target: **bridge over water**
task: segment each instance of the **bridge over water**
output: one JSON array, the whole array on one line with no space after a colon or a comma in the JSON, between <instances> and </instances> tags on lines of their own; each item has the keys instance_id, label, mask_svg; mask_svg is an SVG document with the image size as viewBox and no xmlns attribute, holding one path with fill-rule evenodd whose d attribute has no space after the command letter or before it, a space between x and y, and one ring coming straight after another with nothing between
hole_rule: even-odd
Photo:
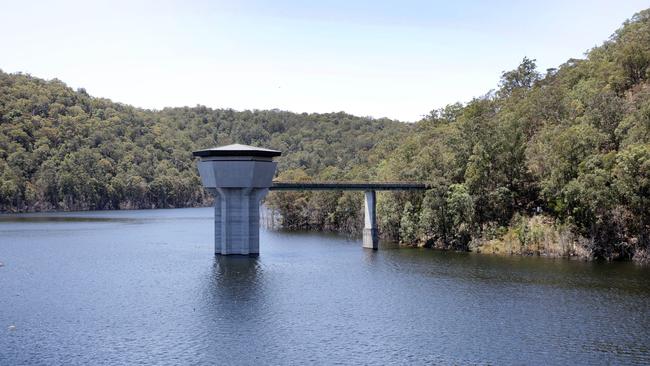
<instances>
[{"instance_id":1,"label":"bridge over water","mask_svg":"<svg viewBox=\"0 0 650 366\"><path fill-rule=\"evenodd\" d=\"M376 213L376 191L417 190L430 189L427 184L415 182L338 182L272 181L277 165L273 158L281 155L281 151L259 148L245 145L235 144L205 150L195 151L193 155L201 158L198 167L204 187L215 196L215 254L228 255L232 254L255 255L259 254L259 203L269 190L281 191L312 190L363 191L365 196L364 212L363 247L377 250L379 240Z\"/></svg>"},{"instance_id":2,"label":"bridge over water","mask_svg":"<svg viewBox=\"0 0 650 366\"><path fill-rule=\"evenodd\" d=\"M277 191L306 190L323 190L346 191L365 191L364 212L363 247L371 249L378 249L379 239L379 235L376 214L376 191L417 190L425 190L429 188L428 184L413 182L335 182L331 181L323 182L288 182L274 181L269 189Z\"/></svg>"},{"instance_id":3,"label":"bridge over water","mask_svg":"<svg viewBox=\"0 0 650 366\"><path fill-rule=\"evenodd\" d=\"M299 190L322 190L345 191L391 191L414 190L425 190L430 188L429 184L413 182L362 182L352 181L348 182L334 181L313 182L311 181L273 181L270 190L282 191Z\"/></svg>"}]
</instances>

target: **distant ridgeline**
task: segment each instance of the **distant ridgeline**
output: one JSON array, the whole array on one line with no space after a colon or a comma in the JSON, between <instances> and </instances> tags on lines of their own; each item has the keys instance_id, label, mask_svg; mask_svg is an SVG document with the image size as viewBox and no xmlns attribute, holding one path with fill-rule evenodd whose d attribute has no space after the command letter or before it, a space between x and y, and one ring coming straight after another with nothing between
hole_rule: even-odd
<instances>
[{"instance_id":1,"label":"distant ridgeline","mask_svg":"<svg viewBox=\"0 0 650 366\"><path fill-rule=\"evenodd\" d=\"M573 255L588 258L633 258L647 261L650 251L650 10L636 14L599 47L589 50L586 59L574 59L541 74L532 59L525 58L516 70L504 72L498 89L465 104L455 104L436 110L415 124L353 116L343 113L299 114L276 110L241 112L203 107L167 108L159 111L145 110L89 96L84 89L74 91L58 80L45 81L28 75L0 73L0 211L14 211L180 207L208 205L209 196L202 191L191 151L235 142L282 150L279 168L281 180L428 181L434 188L426 192L383 192L377 199L382 234L403 243L464 250L518 254ZM266 203L281 213L283 225L289 228L358 231L363 216L361 194L329 192L272 192Z\"/></svg>"}]
</instances>

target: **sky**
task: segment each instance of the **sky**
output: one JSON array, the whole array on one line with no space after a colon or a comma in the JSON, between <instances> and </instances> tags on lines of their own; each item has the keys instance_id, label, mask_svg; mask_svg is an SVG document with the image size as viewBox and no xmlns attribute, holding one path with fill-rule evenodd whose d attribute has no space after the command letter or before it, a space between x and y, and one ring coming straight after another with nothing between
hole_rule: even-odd
<instances>
[{"instance_id":1,"label":"sky","mask_svg":"<svg viewBox=\"0 0 650 366\"><path fill-rule=\"evenodd\" d=\"M74 88L85 88L91 95L144 108L159 109L166 107L205 105L213 108L254 109L278 109L296 112L346 112L361 116L416 121L433 110L455 102L467 102L497 88L501 73L516 67L524 57L536 59L539 71L558 66L570 58L582 58L587 50L602 43L627 19L650 5L647 0L589 0L504 1L336 0L319 2L282 0L270 1L243 0L239 1L90 1L15 1L0 0L0 69L6 72L21 72L45 79L57 78Z\"/></svg>"}]
</instances>

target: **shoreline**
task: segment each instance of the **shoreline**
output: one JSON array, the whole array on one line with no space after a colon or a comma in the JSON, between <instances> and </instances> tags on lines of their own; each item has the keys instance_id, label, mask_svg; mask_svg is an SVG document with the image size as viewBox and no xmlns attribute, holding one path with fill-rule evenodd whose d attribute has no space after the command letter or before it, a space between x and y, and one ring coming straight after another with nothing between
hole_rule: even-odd
<instances>
[{"instance_id":1,"label":"shoreline","mask_svg":"<svg viewBox=\"0 0 650 366\"><path fill-rule=\"evenodd\" d=\"M454 252L507 257L511 256L574 260L586 262L631 262L642 265L650 265L650 252L643 251L629 258L623 258L615 255L608 258L601 258L595 257L582 247L586 244L587 239L576 236L580 240L573 240L569 243L560 243L556 241L546 241L543 247L538 246L535 250L522 250L523 246L510 243L509 247L505 237L488 239L484 238L473 238L466 250L451 247L423 241L418 241L411 243L403 243L384 237L380 238L383 243L389 242L399 248L421 248L443 252L450 251ZM208 208L212 205L197 205L193 206L158 208L154 207L150 208L136 208L93 210L26 210L12 212L6 211L0 212L0 217L17 216L26 216L33 214L38 216L58 213L62 214L85 213L139 211ZM334 230L301 229L297 230L280 226L270 227L265 226L266 229L291 233L310 233L333 234L356 240L360 238L360 234ZM511 226L506 229L511 230L515 226Z\"/></svg>"}]
</instances>

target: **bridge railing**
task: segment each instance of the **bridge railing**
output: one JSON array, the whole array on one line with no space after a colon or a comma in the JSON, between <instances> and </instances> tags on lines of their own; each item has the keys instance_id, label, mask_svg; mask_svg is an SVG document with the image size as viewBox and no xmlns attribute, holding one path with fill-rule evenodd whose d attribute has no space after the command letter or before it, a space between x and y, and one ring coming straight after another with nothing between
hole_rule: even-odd
<instances>
[{"instance_id":1,"label":"bridge railing","mask_svg":"<svg viewBox=\"0 0 650 366\"><path fill-rule=\"evenodd\" d=\"M321 181L317 182L309 181L274 181L269 190L281 191L296 190L358 190L362 191L379 190L426 190L431 188L430 184L418 182L406 182L402 181L398 182L370 182L348 181L343 182L339 181Z\"/></svg>"}]
</instances>

